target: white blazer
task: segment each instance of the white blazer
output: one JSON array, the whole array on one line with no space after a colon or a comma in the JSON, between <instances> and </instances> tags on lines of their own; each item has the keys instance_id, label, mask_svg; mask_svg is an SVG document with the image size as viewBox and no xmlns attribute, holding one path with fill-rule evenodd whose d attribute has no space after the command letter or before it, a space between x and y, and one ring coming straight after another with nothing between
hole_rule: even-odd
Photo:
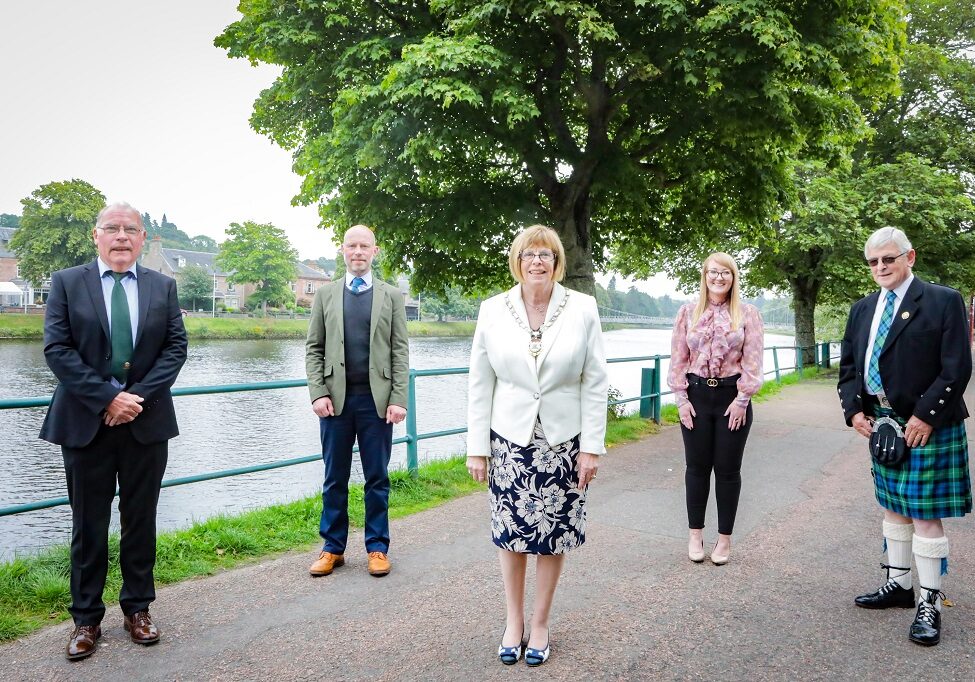
<instances>
[{"instance_id":1,"label":"white blazer","mask_svg":"<svg viewBox=\"0 0 975 682\"><path fill-rule=\"evenodd\" d=\"M564 296L570 297L554 324L543 332L541 353L534 359L529 352L528 319L519 284L505 293L525 327L518 324L505 302L505 294L496 295L481 304L471 351L468 400L468 455L491 456L490 431L494 431L515 444L525 446L529 445L536 419L540 418L547 441L554 445L580 435L580 451L599 455L605 453L608 383L604 348L596 301L592 296L568 290L556 282L546 315L546 324L557 310Z\"/></svg>"}]
</instances>

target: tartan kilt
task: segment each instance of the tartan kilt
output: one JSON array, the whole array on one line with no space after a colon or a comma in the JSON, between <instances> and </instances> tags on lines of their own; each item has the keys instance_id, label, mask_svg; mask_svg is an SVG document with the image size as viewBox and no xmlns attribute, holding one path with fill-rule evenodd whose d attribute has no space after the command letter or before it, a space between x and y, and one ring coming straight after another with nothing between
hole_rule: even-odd
<instances>
[{"instance_id":1,"label":"tartan kilt","mask_svg":"<svg viewBox=\"0 0 975 682\"><path fill-rule=\"evenodd\" d=\"M926 445L911 448L908 458L901 464L895 467L884 466L871 459L876 499L881 506L900 515L914 519L936 519L964 516L972 511L972 490L969 466L967 436L964 422L958 422L935 429ZM891 416L903 427L907 422L889 410L877 407L875 411L877 416Z\"/></svg>"}]
</instances>

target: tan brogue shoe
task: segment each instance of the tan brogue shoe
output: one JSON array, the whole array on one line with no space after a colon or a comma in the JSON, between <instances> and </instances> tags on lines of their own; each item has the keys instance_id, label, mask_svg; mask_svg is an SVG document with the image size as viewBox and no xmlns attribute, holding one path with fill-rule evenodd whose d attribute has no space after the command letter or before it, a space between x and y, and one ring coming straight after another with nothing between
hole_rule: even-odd
<instances>
[{"instance_id":1,"label":"tan brogue shoe","mask_svg":"<svg viewBox=\"0 0 975 682\"><path fill-rule=\"evenodd\" d=\"M124 629L128 632L132 641L138 644L149 645L158 642L160 638L160 634L159 630L152 620L148 610L142 610L130 615L124 616Z\"/></svg>"},{"instance_id":2,"label":"tan brogue shoe","mask_svg":"<svg viewBox=\"0 0 975 682\"><path fill-rule=\"evenodd\" d=\"M378 551L368 553L368 570L369 574L378 577L387 575L391 569L391 564L385 553Z\"/></svg>"},{"instance_id":3,"label":"tan brogue shoe","mask_svg":"<svg viewBox=\"0 0 975 682\"><path fill-rule=\"evenodd\" d=\"M322 551L318 559L311 566L309 570L310 575L317 577L331 574L335 568L344 565L344 555L338 554L333 554L326 551Z\"/></svg>"},{"instance_id":4,"label":"tan brogue shoe","mask_svg":"<svg viewBox=\"0 0 975 682\"><path fill-rule=\"evenodd\" d=\"M99 625L85 625L75 627L66 648L66 656L68 660L80 660L88 657L92 655L96 649L96 642L101 636L101 630Z\"/></svg>"}]
</instances>

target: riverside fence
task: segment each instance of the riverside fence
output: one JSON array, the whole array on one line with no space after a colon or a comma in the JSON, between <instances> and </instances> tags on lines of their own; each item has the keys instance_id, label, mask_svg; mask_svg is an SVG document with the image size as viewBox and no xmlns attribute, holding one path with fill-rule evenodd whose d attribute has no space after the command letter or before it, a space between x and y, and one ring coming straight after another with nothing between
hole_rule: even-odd
<instances>
[{"instance_id":1,"label":"riverside fence","mask_svg":"<svg viewBox=\"0 0 975 682\"><path fill-rule=\"evenodd\" d=\"M414 476L418 470L419 441L466 433L467 426L422 433L418 432L416 408L416 379L425 377L467 374L469 367L409 370L407 416L405 422L406 434L393 440L393 444L405 444L407 452L407 467ZM607 359L607 363L653 362L653 367L642 367L640 395L608 401L607 407L639 401L639 413L641 417L660 423L663 396L671 395L672 391L661 391L662 361L670 358L670 354L613 358ZM803 361L804 351L812 350L816 366L829 368L834 357L833 352L837 342L816 343L813 347L785 346L774 346L763 349L772 353L773 367L764 373L766 377L773 375L778 383L786 373L796 372L801 380L804 368ZM321 455L317 454L236 468L209 472L164 480L161 487L166 488L292 466L321 460ZM289 389L307 387L307 380L284 380L267 382L177 388L172 390L173 397L253 391ZM70 504L67 497L59 497L0 508L0 517ZM0 410L46 407L50 404L50 397L0 399ZM795 364L783 367L780 362L779 351L791 351Z\"/></svg>"}]
</instances>

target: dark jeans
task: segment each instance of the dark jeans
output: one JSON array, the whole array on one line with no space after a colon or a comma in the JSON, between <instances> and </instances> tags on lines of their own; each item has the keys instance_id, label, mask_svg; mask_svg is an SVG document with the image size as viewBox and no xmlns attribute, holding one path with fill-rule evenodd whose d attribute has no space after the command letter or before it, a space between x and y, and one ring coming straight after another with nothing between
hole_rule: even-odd
<instances>
[{"instance_id":1,"label":"dark jeans","mask_svg":"<svg viewBox=\"0 0 975 682\"><path fill-rule=\"evenodd\" d=\"M160 488L168 457L168 441L145 445L133 439L128 423L112 427L102 425L93 442L82 449L62 448L68 493L72 511L71 567L70 584L73 603L69 609L76 625L95 625L100 623L106 610L102 597L108 568L108 536L112 505L118 483L121 532L119 563L123 580L119 600L123 613L130 615L147 608L155 598L153 574L156 552L156 512Z\"/></svg>"},{"instance_id":2,"label":"dark jeans","mask_svg":"<svg viewBox=\"0 0 975 682\"><path fill-rule=\"evenodd\" d=\"M688 398L696 413L692 431L681 425L685 449L686 471L685 475L686 501L689 529L704 529L705 514L710 490L711 473L714 472L718 523L718 533L732 535L741 489L740 473L743 453L753 416L751 404L747 407L745 424L736 431L728 430L728 417L723 414L738 395L736 385L714 387L689 385Z\"/></svg>"},{"instance_id":3,"label":"dark jeans","mask_svg":"<svg viewBox=\"0 0 975 682\"><path fill-rule=\"evenodd\" d=\"M323 550L336 554L344 554L348 536L348 487L351 470L353 444L358 440L364 478L365 528L366 552L380 551L387 552L389 544L388 502L390 486L388 475L388 465L391 453L392 425L377 415L375 403L370 394L347 395L342 414L320 419L322 453L325 471L322 497L323 507L320 524L320 534L324 541Z\"/></svg>"}]
</instances>

